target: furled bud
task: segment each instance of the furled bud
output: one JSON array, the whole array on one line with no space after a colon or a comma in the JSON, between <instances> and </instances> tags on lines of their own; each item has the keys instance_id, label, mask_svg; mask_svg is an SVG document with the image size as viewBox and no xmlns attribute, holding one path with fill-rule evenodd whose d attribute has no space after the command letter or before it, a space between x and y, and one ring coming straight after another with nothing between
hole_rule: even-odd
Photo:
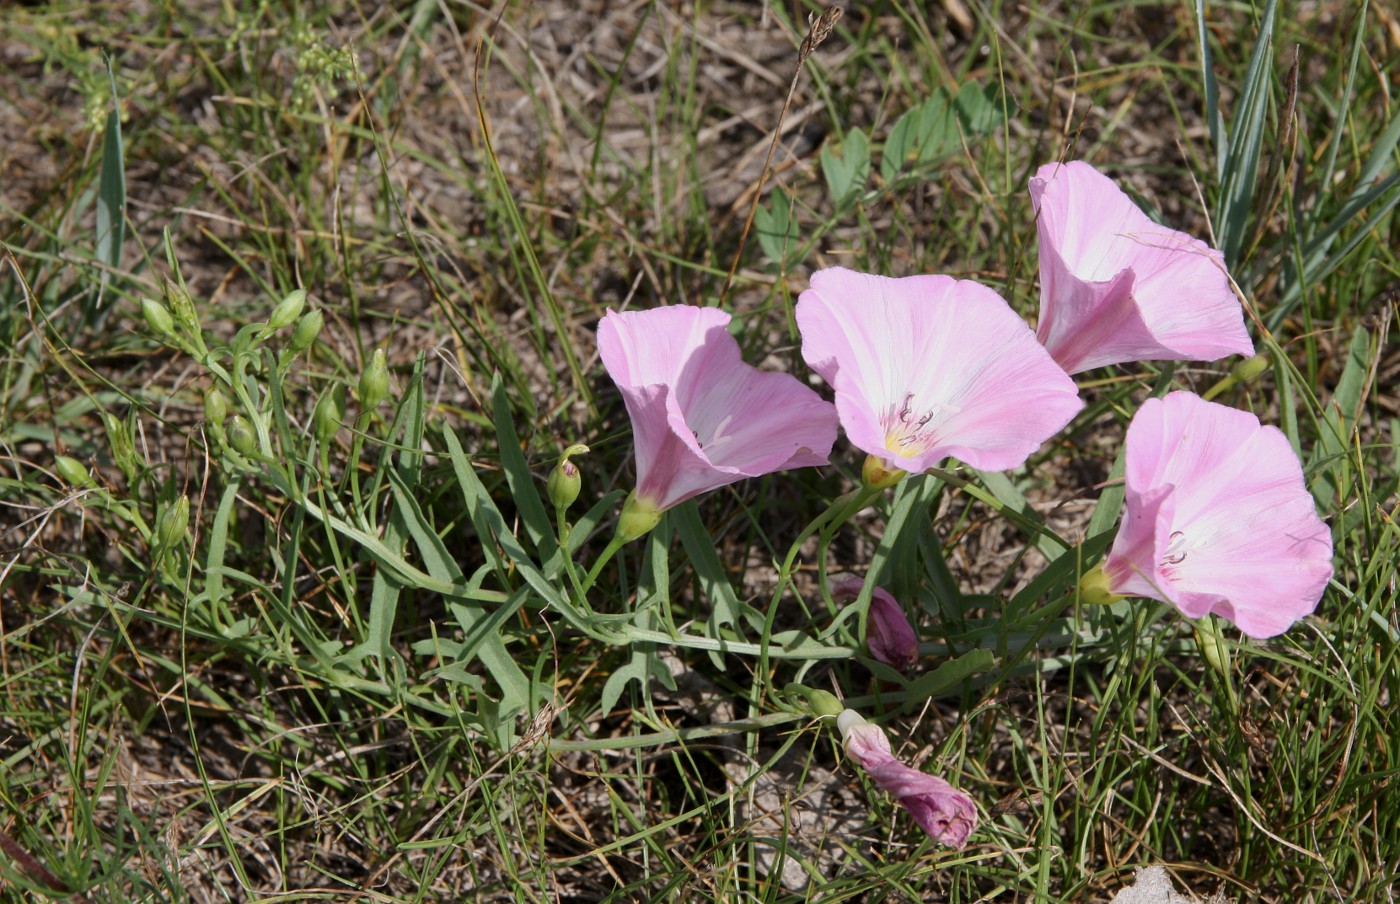
<instances>
[{"instance_id":1,"label":"furled bud","mask_svg":"<svg viewBox=\"0 0 1400 904\"><path fill-rule=\"evenodd\" d=\"M174 321L170 312L164 305L155 300L143 297L140 302L142 314L149 328L156 334L165 338L172 338L176 336Z\"/></svg>"},{"instance_id":2,"label":"furled bud","mask_svg":"<svg viewBox=\"0 0 1400 904\"><path fill-rule=\"evenodd\" d=\"M978 823L976 804L968 795L954 788L943 779L906 765L894 756L887 736L879 726L867 721L855 711L847 709L836 718L847 756L864 770L876 785L891 795L936 842L956 848L962 848Z\"/></svg>"},{"instance_id":3,"label":"furled bud","mask_svg":"<svg viewBox=\"0 0 1400 904\"><path fill-rule=\"evenodd\" d=\"M324 316L320 309L315 309L302 316L292 335L289 345L294 354L304 351L312 345L323 328L324 322Z\"/></svg>"},{"instance_id":4,"label":"furled bud","mask_svg":"<svg viewBox=\"0 0 1400 904\"><path fill-rule=\"evenodd\" d=\"M362 372L358 386L358 400L363 411L373 411L389 395L389 375L387 366L386 355L383 349L376 349Z\"/></svg>"},{"instance_id":5,"label":"furled bud","mask_svg":"<svg viewBox=\"0 0 1400 904\"><path fill-rule=\"evenodd\" d=\"M307 293L305 289L296 289L283 298L275 307L268 319L267 323L268 329L280 329L293 323L301 314L305 304Z\"/></svg>"},{"instance_id":6,"label":"furled bud","mask_svg":"<svg viewBox=\"0 0 1400 904\"><path fill-rule=\"evenodd\" d=\"M566 449L547 479L548 496L556 508L561 511L567 510L576 500L581 490L581 478L577 466L570 461L571 456L589 452L589 447L583 444L575 444Z\"/></svg>"},{"instance_id":7,"label":"furled bud","mask_svg":"<svg viewBox=\"0 0 1400 904\"><path fill-rule=\"evenodd\" d=\"M59 454L55 459L55 470L63 481L71 486L81 488L94 486L95 482L88 470L82 463L71 457Z\"/></svg>"},{"instance_id":8,"label":"furled bud","mask_svg":"<svg viewBox=\"0 0 1400 904\"><path fill-rule=\"evenodd\" d=\"M188 536L190 519L189 498L183 495L161 513L157 521L157 538L160 544L166 548L172 548L183 544Z\"/></svg>"},{"instance_id":9,"label":"furled bud","mask_svg":"<svg viewBox=\"0 0 1400 904\"><path fill-rule=\"evenodd\" d=\"M883 588L874 587L867 614L866 631L867 646L874 659L901 671L907 671L919 660L918 635L901 606L891 593ZM854 574L847 574L833 580L829 589L836 602L852 601L858 598L864 584L864 579Z\"/></svg>"},{"instance_id":10,"label":"furled bud","mask_svg":"<svg viewBox=\"0 0 1400 904\"><path fill-rule=\"evenodd\" d=\"M322 395L314 409L312 419L313 434L321 445L328 443L340 429L345 415L345 386L337 385Z\"/></svg>"},{"instance_id":11,"label":"furled bud","mask_svg":"<svg viewBox=\"0 0 1400 904\"><path fill-rule=\"evenodd\" d=\"M225 427L225 432L229 446L242 455L247 456L253 453L257 445L257 439L254 429L242 415L233 415L228 421Z\"/></svg>"}]
</instances>

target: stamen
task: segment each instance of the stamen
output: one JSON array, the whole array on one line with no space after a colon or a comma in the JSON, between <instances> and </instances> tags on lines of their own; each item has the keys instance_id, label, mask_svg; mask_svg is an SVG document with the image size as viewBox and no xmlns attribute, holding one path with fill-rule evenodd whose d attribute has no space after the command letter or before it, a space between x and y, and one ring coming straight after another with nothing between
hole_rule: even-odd
<instances>
[{"instance_id":1,"label":"stamen","mask_svg":"<svg viewBox=\"0 0 1400 904\"><path fill-rule=\"evenodd\" d=\"M1169 543L1162 559L1161 565L1177 565L1184 561L1187 555L1185 536L1182 531L1174 531L1169 538Z\"/></svg>"}]
</instances>

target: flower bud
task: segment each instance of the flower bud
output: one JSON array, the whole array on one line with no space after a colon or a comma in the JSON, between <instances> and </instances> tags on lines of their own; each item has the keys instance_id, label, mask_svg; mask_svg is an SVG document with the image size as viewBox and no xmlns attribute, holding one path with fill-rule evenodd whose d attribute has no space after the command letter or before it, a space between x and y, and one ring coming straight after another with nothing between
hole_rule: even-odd
<instances>
[{"instance_id":1,"label":"flower bud","mask_svg":"<svg viewBox=\"0 0 1400 904\"><path fill-rule=\"evenodd\" d=\"M321 445L328 443L340 429L345 415L345 387L337 385L321 396L313 412L312 419L313 434Z\"/></svg>"},{"instance_id":2,"label":"flower bud","mask_svg":"<svg viewBox=\"0 0 1400 904\"><path fill-rule=\"evenodd\" d=\"M292 351L298 353L304 351L312 345L323 328L324 322L324 316L320 309L316 309L302 316L293 333L289 344Z\"/></svg>"},{"instance_id":3,"label":"flower bud","mask_svg":"<svg viewBox=\"0 0 1400 904\"><path fill-rule=\"evenodd\" d=\"M389 394L389 377L384 349L376 349L362 372L358 386L358 398L363 411L373 411Z\"/></svg>"},{"instance_id":4,"label":"flower bud","mask_svg":"<svg viewBox=\"0 0 1400 904\"><path fill-rule=\"evenodd\" d=\"M617 536L624 542L629 542L645 535L657 526L661 519L662 512L656 508L653 502L638 497L634 489L625 500L617 527Z\"/></svg>"},{"instance_id":5,"label":"flower bud","mask_svg":"<svg viewBox=\"0 0 1400 904\"><path fill-rule=\"evenodd\" d=\"M883 460L874 455L867 455L862 467L862 479L864 484L871 489L884 489L894 486L908 474L902 469L887 467Z\"/></svg>"},{"instance_id":6,"label":"flower bud","mask_svg":"<svg viewBox=\"0 0 1400 904\"><path fill-rule=\"evenodd\" d=\"M169 310L159 302L152 299L143 297L140 302L142 314L148 326L155 334L167 338L172 338L176 336L174 321Z\"/></svg>"},{"instance_id":7,"label":"flower bud","mask_svg":"<svg viewBox=\"0 0 1400 904\"><path fill-rule=\"evenodd\" d=\"M867 646L873 658L900 671L908 671L919 659L918 635L901 606L891 593L883 588L875 587L872 591L866 622L866 636ZM864 579L854 574L847 574L830 581L830 591L834 601L841 602L855 601L864 587Z\"/></svg>"},{"instance_id":8,"label":"flower bud","mask_svg":"<svg viewBox=\"0 0 1400 904\"><path fill-rule=\"evenodd\" d=\"M158 517L156 538L164 548L172 548L183 544L187 540L190 521L189 501L187 496L182 495Z\"/></svg>"},{"instance_id":9,"label":"flower bud","mask_svg":"<svg viewBox=\"0 0 1400 904\"><path fill-rule=\"evenodd\" d=\"M64 455L57 455L55 459L55 470L63 481L71 486L82 488L94 486L95 482L88 470L82 463L75 459Z\"/></svg>"},{"instance_id":10,"label":"flower bud","mask_svg":"<svg viewBox=\"0 0 1400 904\"><path fill-rule=\"evenodd\" d=\"M252 454L256 448L257 442L255 431L246 419L240 415L235 415L228 419L225 431L229 446L242 455L247 456Z\"/></svg>"},{"instance_id":11,"label":"flower bud","mask_svg":"<svg viewBox=\"0 0 1400 904\"><path fill-rule=\"evenodd\" d=\"M228 415L228 404L226 398L218 388L212 387L205 392L204 399L204 409L206 420L212 424L221 424Z\"/></svg>"},{"instance_id":12,"label":"flower bud","mask_svg":"<svg viewBox=\"0 0 1400 904\"><path fill-rule=\"evenodd\" d=\"M581 479L577 466L570 461L571 456L589 452L589 447L583 444L575 444L566 449L555 468L550 473L547 483L548 496L556 508L562 511L568 509L575 501L581 492Z\"/></svg>"},{"instance_id":13,"label":"flower bud","mask_svg":"<svg viewBox=\"0 0 1400 904\"><path fill-rule=\"evenodd\" d=\"M293 323L301 314L305 304L307 293L305 289L296 289L290 293L276 305L267 322L268 329L280 329Z\"/></svg>"},{"instance_id":14,"label":"flower bud","mask_svg":"<svg viewBox=\"0 0 1400 904\"><path fill-rule=\"evenodd\" d=\"M1112 592L1109 580L1101 563L1083 575L1079 582L1080 599L1085 603L1099 605L1108 605L1121 601L1125 596Z\"/></svg>"}]
</instances>

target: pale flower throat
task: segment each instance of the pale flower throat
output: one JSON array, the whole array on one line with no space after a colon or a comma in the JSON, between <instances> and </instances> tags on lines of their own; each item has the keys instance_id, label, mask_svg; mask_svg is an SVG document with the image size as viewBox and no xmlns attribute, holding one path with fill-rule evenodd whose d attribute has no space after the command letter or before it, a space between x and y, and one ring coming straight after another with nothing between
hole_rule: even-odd
<instances>
[{"instance_id":1,"label":"pale flower throat","mask_svg":"<svg viewBox=\"0 0 1400 904\"><path fill-rule=\"evenodd\" d=\"M914 397L912 392L907 392L898 408L892 403L880 418L880 424L885 433L885 448L904 458L917 457L935 446L940 438L937 427L928 427L939 414L954 415L960 413L961 408L937 402L921 413L914 408Z\"/></svg>"}]
</instances>

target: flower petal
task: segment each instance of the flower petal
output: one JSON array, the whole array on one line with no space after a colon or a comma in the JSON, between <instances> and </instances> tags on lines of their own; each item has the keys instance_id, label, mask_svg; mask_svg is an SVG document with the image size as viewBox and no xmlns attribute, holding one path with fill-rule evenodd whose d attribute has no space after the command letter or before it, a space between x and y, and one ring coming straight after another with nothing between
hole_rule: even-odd
<instances>
[{"instance_id":1,"label":"flower petal","mask_svg":"<svg viewBox=\"0 0 1400 904\"><path fill-rule=\"evenodd\" d=\"M762 372L742 362L739 346L727 330L729 315L712 308L679 305L621 314L609 310L597 330L602 361L621 392L634 428L638 479L637 495L661 511L701 493L745 478L792 468L827 464L837 425L834 407L790 375Z\"/></svg>"},{"instance_id":2,"label":"flower petal","mask_svg":"<svg viewBox=\"0 0 1400 904\"><path fill-rule=\"evenodd\" d=\"M1195 238L1152 222L1115 183L1083 161L1042 166L1030 181L1030 192L1037 216L1041 278L1041 314L1036 336L1070 374L1113 363L1141 360L1215 360L1233 353L1254 354L1221 254Z\"/></svg>"},{"instance_id":3,"label":"flower petal","mask_svg":"<svg viewBox=\"0 0 1400 904\"><path fill-rule=\"evenodd\" d=\"M1189 392L1178 392L1143 403L1127 433L1125 519L1104 567L1115 592L1144 596L1171 603L1191 618L1213 613L1234 622L1246 635L1260 639L1282 633L1298 619L1314 611L1332 574L1332 533L1317 515L1297 458L1282 432L1260 424L1253 415L1203 400Z\"/></svg>"},{"instance_id":4,"label":"flower petal","mask_svg":"<svg viewBox=\"0 0 1400 904\"><path fill-rule=\"evenodd\" d=\"M980 469L1001 470L1017 467L1048 438L1064 426L1082 406L1073 383L1036 341L1028 328L994 291L977 283L940 276L918 276L896 279L835 268L814 273L810 288L799 297L796 314L803 341L803 359L835 388L837 412L852 444L895 467L918 473L951 456Z\"/></svg>"}]
</instances>

